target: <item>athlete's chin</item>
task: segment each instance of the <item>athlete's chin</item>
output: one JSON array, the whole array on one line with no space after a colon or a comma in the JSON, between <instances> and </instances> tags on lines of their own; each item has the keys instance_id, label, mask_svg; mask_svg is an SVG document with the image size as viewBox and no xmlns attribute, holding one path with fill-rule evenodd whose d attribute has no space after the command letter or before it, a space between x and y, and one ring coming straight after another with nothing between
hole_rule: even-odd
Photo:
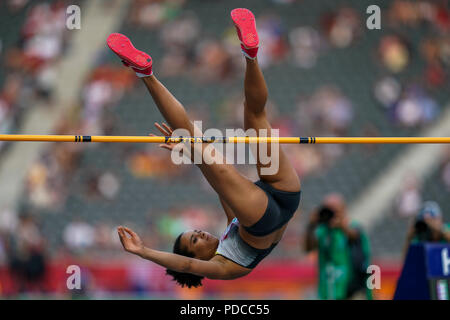
<instances>
[{"instance_id":1,"label":"athlete's chin","mask_svg":"<svg viewBox=\"0 0 450 320\"><path fill-rule=\"evenodd\" d=\"M211 244L212 245L217 245L219 243L219 239L215 237L210 234L207 234L206 239L207 243Z\"/></svg>"}]
</instances>

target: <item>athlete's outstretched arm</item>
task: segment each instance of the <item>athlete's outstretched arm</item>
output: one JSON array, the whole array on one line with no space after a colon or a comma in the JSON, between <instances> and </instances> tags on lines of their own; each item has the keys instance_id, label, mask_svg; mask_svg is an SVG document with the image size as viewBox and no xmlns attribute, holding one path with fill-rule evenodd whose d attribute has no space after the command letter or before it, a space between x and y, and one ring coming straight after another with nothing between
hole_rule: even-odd
<instances>
[{"instance_id":1,"label":"athlete's outstretched arm","mask_svg":"<svg viewBox=\"0 0 450 320\"><path fill-rule=\"evenodd\" d=\"M143 81L161 113L165 119L173 129L185 129L190 132L191 136L195 136L193 123L190 120L183 106L157 78L153 75L146 77L142 78ZM202 133L197 133L198 135Z\"/></svg>"},{"instance_id":2,"label":"athlete's outstretched arm","mask_svg":"<svg viewBox=\"0 0 450 320\"><path fill-rule=\"evenodd\" d=\"M179 272L188 273L213 279L229 279L229 278L226 266L217 260L206 261L187 257L181 255L160 251L145 247L141 239L135 232L128 228L124 227L118 227L118 232L120 240L125 250L166 268Z\"/></svg>"}]
</instances>

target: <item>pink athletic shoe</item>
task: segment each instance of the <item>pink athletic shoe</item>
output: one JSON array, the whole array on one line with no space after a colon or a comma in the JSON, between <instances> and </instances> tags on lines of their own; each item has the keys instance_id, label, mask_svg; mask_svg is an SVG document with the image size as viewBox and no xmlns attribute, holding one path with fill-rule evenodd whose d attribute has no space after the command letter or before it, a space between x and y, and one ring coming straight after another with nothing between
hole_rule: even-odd
<instances>
[{"instance_id":1,"label":"pink athletic shoe","mask_svg":"<svg viewBox=\"0 0 450 320\"><path fill-rule=\"evenodd\" d=\"M108 36L107 41L108 46L114 53L120 57L125 66L130 67L137 73L144 76L151 75L152 73L152 58L146 53L139 50L135 48L131 42L126 36L119 33L113 33Z\"/></svg>"},{"instance_id":2,"label":"pink athletic shoe","mask_svg":"<svg viewBox=\"0 0 450 320\"><path fill-rule=\"evenodd\" d=\"M243 8L236 8L231 11L231 17L236 28L239 39L241 42L241 47L245 54L251 58L255 58L257 54L259 43L259 39L256 28L255 18L253 14L250 10Z\"/></svg>"}]
</instances>

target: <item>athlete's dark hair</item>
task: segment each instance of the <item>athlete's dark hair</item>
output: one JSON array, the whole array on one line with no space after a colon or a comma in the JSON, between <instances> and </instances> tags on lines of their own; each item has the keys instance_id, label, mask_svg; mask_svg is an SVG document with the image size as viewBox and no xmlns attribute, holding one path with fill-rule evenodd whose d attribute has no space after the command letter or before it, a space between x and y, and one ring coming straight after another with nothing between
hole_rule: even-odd
<instances>
[{"instance_id":1,"label":"athlete's dark hair","mask_svg":"<svg viewBox=\"0 0 450 320\"><path fill-rule=\"evenodd\" d=\"M189 288L202 286L202 279L205 277L194 275L194 274L178 272L170 269L166 269L166 274L172 276L174 281L175 281L182 287L186 286ZM194 254L186 249L181 249L181 238L183 234L182 232L176 239L174 245L173 249L173 253L181 255L192 258L194 258Z\"/></svg>"}]
</instances>

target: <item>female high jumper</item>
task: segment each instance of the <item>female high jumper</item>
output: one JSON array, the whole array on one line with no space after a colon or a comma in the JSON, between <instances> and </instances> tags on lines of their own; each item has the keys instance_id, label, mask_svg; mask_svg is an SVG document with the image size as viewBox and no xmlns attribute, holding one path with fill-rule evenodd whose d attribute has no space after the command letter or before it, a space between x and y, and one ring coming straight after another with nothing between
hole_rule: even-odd
<instances>
[{"instance_id":1,"label":"female high jumper","mask_svg":"<svg viewBox=\"0 0 450 320\"><path fill-rule=\"evenodd\" d=\"M257 264L271 252L281 239L289 221L293 216L299 205L301 195L299 178L280 146L279 155L279 169L276 174L264 175L260 170L265 167L257 158L257 169L260 180L254 183L242 175L231 164L203 163L197 165L209 183L218 195L228 220L228 225L220 239L204 231L192 230L184 232L176 238L172 254L145 247L138 235L127 227L118 227L118 234L125 250L167 268L167 274L171 275L177 283L190 288L200 286L203 278L230 280L242 277L250 273ZM257 61L257 54L259 42L254 15L247 9L239 8L231 11L231 18L236 28L246 62L246 68L244 84L245 97L244 106L244 130L255 129L258 134L261 129L267 129L267 136L271 135L271 127L266 117L265 106L268 93L265 81ZM128 38L121 34L115 33L108 37L107 44L112 51L119 56L124 64L132 68L143 81L163 116L170 126L155 124L159 131L166 136L171 136L173 129L185 129L194 137L194 127L182 105L157 79L152 73L152 60L149 55L136 49ZM175 146L164 143L161 147L171 150ZM208 145L203 142L202 149ZM268 150L270 156L270 144Z\"/></svg>"}]
</instances>

